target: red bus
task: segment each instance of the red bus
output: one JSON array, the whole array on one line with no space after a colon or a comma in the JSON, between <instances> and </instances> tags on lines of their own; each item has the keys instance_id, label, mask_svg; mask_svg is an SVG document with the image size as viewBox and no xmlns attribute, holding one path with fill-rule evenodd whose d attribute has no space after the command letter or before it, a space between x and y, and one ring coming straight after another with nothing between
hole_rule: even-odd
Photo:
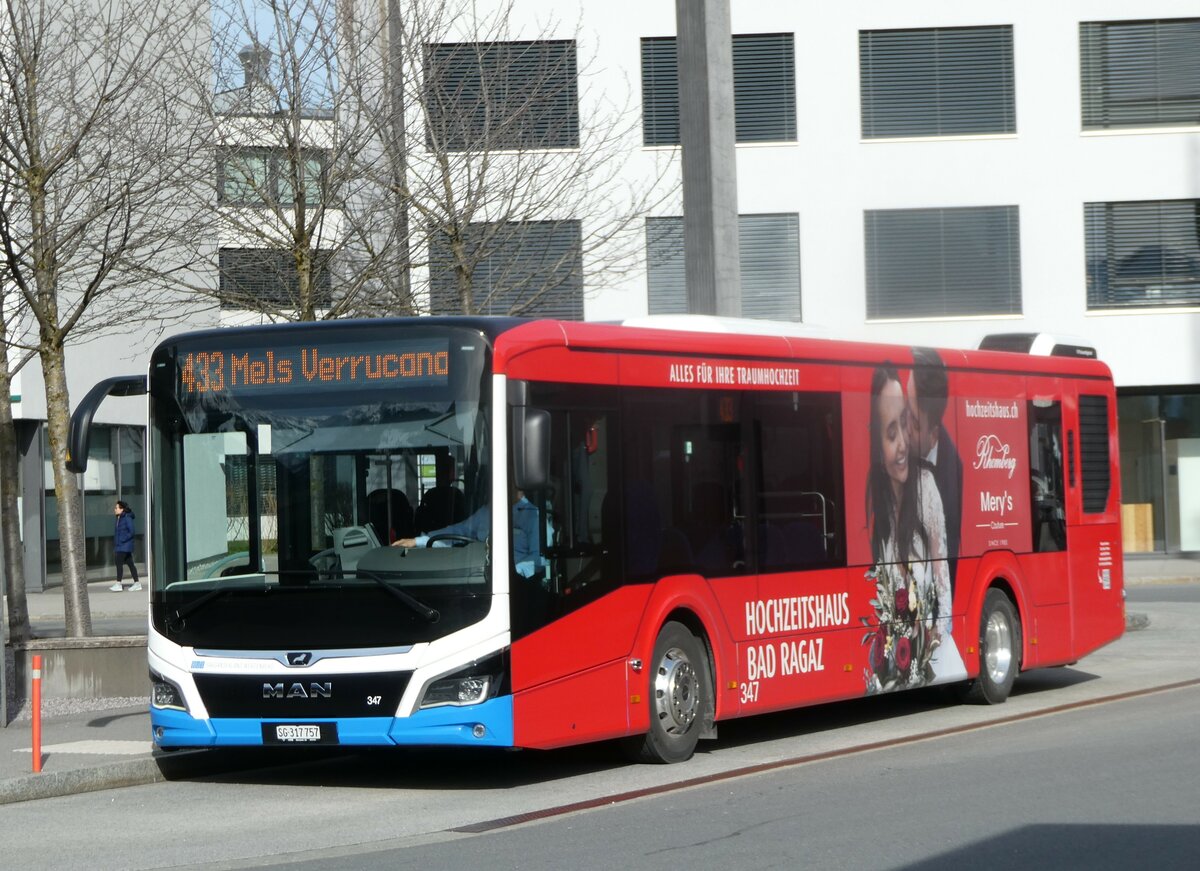
<instances>
[{"instance_id":1,"label":"red bus","mask_svg":"<svg viewBox=\"0 0 1200 871\"><path fill-rule=\"evenodd\" d=\"M1003 703L1020 670L1072 663L1124 632L1115 392L1108 367L1086 357L887 346L792 336L509 319L423 318L213 330L168 339L152 355L149 377L101 384L76 412L72 456L86 457L87 424L104 393L149 391L152 726L161 747L279 744L451 744L543 748L621 737L638 759L684 761L723 719L929 685L955 684L969 701Z\"/></svg>"}]
</instances>

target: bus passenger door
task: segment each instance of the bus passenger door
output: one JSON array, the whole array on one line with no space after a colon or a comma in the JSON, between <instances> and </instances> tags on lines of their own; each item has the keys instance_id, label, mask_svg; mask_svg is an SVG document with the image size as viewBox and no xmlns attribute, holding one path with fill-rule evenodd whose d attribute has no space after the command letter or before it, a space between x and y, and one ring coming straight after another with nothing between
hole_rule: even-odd
<instances>
[{"instance_id":1,"label":"bus passenger door","mask_svg":"<svg viewBox=\"0 0 1200 871\"><path fill-rule=\"evenodd\" d=\"M860 669L844 667L861 656L863 631L858 621L851 618L846 564L845 505L841 394L834 389L820 392L765 392L754 395L750 442L754 504L752 550L758 574L758 598L745 604L747 642L742 648L743 671L739 687L744 712L775 709L860 694L864 683ZM862 568L851 573L855 587L864 588ZM819 373L804 382L817 382Z\"/></svg>"},{"instance_id":2,"label":"bus passenger door","mask_svg":"<svg viewBox=\"0 0 1200 871\"><path fill-rule=\"evenodd\" d=\"M1062 397L1064 388L1061 380L1052 378L1029 378L1027 384L1027 419L1029 446L1030 553L1021 557L1025 585L1032 608L1026 632L1034 657L1027 665L1065 661L1070 657L1073 641L1069 588L1067 504L1068 473Z\"/></svg>"},{"instance_id":3,"label":"bus passenger door","mask_svg":"<svg viewBox=\"0 0 1200 871\"><path fill-rule=\"evenodd\" d=\"M1067 501L1066 508L1070 595L1073 632L1073 646L1070 659L1074 659L1119 636L1124 628L1122 557L1119 518L1119 476L1116 465L1118 455L1115 400L1109 387L1098 385L1093 389L1086 383L1069 388L1064 404L1067 456Z\"/></svg>"}]
</instances>

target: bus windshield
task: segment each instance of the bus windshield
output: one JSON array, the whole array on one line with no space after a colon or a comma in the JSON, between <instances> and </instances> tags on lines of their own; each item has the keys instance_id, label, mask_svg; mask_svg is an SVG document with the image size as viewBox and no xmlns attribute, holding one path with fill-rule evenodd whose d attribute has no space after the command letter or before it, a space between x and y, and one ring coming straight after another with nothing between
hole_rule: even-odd
<instances>
[{"instance_id":1,"label":"bus windshield","mask_svg":"<svg viewBox=\"0 0 1200 871\"><path fill-rule=\"evenodd\" d=\"M271 649L396 648L446 635L485 616L491 588L487 537L435 535L447 526L462 524L488 503L490 482L488 344L479 332L456 328L357 324L335 327L215 332L169 342L157 348L151 362L153 620L157 630L177 643L205 649ZM435 533L427 548L389 547L420 533Z\"/></svg>"}]
</instances>

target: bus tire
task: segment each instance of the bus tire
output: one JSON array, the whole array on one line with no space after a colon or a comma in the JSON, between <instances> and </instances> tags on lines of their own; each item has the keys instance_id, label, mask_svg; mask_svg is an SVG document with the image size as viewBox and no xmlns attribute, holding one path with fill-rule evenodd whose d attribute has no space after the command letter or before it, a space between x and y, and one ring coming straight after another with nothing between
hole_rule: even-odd
<instances>
[{"instance_id":1,"label":"bus tire","mask_svg":"<svg viewBox=\"0 0 1200 871\"><path fill-rule=\"evenodd\" d=\"M704 725L705 714L712 706L712 681L704 644L683 624L669 621L661 629L655 644L649 681L650 728L647 734L626 739L626 750L634 761L661 764L684 762L692 756Z\"/></svg>"},{"instance_id":2,"label":"bus tire","mask_svg":"<svg viewBox=\"0 0 1200 871\"><path fill-rule=\"evenodd\" d=\"M993 588L987 592L981 614L979 639L980 665L979 676L965 684L962 700L974 704L1001 704L1009 695L1019 669L1022 640L1020 620L1010 598L1001 590Z\"/></svg>"}]
</instances>

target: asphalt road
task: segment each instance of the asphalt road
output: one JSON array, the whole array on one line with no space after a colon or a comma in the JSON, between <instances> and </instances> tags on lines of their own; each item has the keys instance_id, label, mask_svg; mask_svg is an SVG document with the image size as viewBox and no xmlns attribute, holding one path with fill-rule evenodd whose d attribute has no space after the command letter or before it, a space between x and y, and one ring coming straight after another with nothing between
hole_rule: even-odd
<instances>
[{"instance_id":1,"label":"asphalt road","mask_svg":"<svg viewBox=\"0 0 1200 871\"><path fill-rule=\"evenodd\" d=\"M4 808L0 855L11 868L205 868L283 867L301 869L637 869L954 868L1193 868L1200 829L1200 754L1195 753L1195 723L1200 721L1200 683L1188 687L1029 715L928 738L958 710L926 693L747 720L686 766L628 766L602 745L549 754L482 754L438 752L344 756L234 775L24 803ZM831 751L781 758L772 753L781 743L795 754L825 744ZM1063 693L1044 685L1024 692L1047 700ZM891 740L862 742L883 732Z\"/></svg>"},{"instance_id":2,"label":"asphalt road","mask_svg":"<svg viewBox=\"0 0 1200 871\"><path fill-rule=\"evenodd\" d=\"M1025 867L1109 869L1196 867L1200 822L1196 785L1200 780L1200 755L1195 753L1194 725L1200 721L1200 688L1192 688L940 738L867 751L611 805L544 822L432 843L329 853L280 865L292 869L455 869L477 867L500 869L750 869L943 868L1007 869Z\"/></svg>"},{"instance_id":3,"label":"asphalt road","mask_svg":"<svg viewBox=\"0 0 1200 871\"><path fill-rule=\"evenodd\" d=\"M0 868L238 868L280 864L302 867L671 868L919 867L948 859L996 868L1033 864L1074 867L1193 867L1200 826L1195 728L1200 712L1200 602L1145 601L1134 607L1148 616L1147 625L1069 668L1038 670L1020 677L1007 704L992 707L960 706L935 689L721 723L718 742L705 742L692 762L675 766L629 765L607 744L540 753L411 750L307 756L250 753L237 773L10 805L0 811ZM1147 692L1165 684L1183 684L1172 691Z\"/></svg>"}]
</instances>

